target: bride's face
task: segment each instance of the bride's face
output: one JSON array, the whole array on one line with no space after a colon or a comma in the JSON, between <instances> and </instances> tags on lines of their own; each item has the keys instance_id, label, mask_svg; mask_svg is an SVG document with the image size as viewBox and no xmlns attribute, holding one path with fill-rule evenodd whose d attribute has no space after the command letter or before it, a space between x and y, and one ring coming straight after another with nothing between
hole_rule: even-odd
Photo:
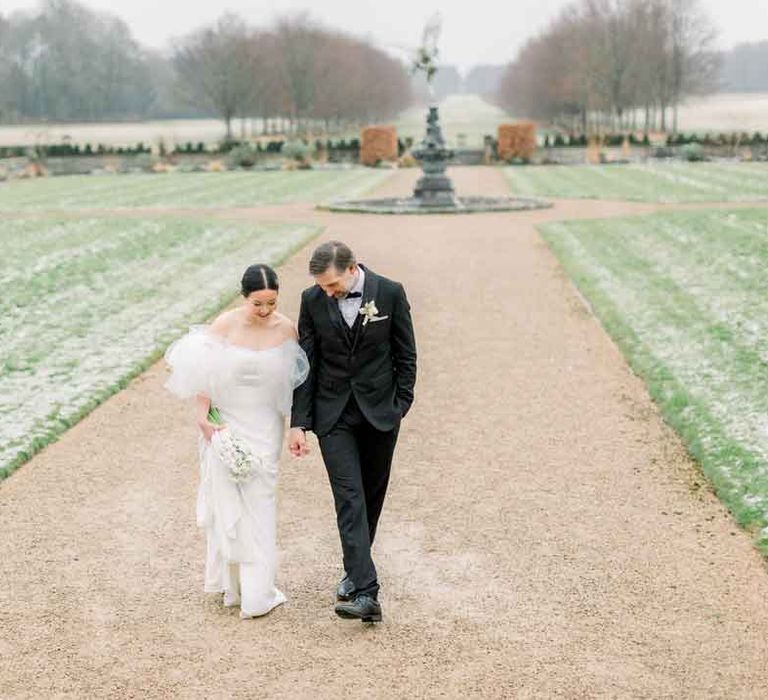
<instances>
[{"instance_id":1,"label":"bride's face","mask_svg":"<svg viewBox=\"0 0 768 700\"><path fill-rule=\"evenodd\" d=\"M252 292L246 297L244 306L245 310L246 318L249 322L259 323L265 321L277 308L278 293L275 290L265 289Z\"/></svg>"}]
</instances>

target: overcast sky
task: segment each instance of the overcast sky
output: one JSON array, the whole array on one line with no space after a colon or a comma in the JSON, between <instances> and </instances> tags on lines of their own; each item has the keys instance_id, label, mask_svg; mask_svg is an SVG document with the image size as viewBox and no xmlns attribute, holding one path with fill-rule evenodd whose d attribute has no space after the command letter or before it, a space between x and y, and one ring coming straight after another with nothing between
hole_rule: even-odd
<instances>
[{"instance_id":1,"label":"overcast sky","mask_svg":"<svg viewBox=\"0 0 768 700\"><path fill-rule=\"evenodd\" d=\"M249 0L219 0L207 3L194 3L187 0L83 0L86 6L116 14L127 22L140 42L154 48L166 48L171 37L180 35L214 20L227 9L238 13L254 24L265 25L280 15L307 9L312 17L327 25L369 38L381 46L392 50L417 44L425 21L442 4L443 28L440 44L441 62L458 65L463 71L479 63L504 63L513 58L516 51L527 38L543 28L570 0L454 0L450 8L436 0L275 0L268 2ZM768 0L701 0L719 31L719 45L727 49L735 43L768 39ZM16 9L33 9L38 0L0 0L0 12L5 14Z\"/></svg>"}]
</instances>

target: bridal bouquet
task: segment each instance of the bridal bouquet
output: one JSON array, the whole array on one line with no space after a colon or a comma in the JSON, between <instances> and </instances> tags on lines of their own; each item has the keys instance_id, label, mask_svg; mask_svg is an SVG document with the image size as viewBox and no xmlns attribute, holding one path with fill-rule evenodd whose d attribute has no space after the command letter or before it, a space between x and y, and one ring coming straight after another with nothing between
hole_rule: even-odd
<instances>
[{"instance_id":1,"label":"bridal bouquet","mask_svg":"<svg viewBox=\"0 0 768 700\"><path fill-rule=\"evenodd\" d=\"M261 460L258 456L254 455L246 443L226 428L214 432L211 440L211 444L218 457L228 469L230 479L236 483L243 483L250 480L261 466ZM224 425L218 410L212 406L209 410L208 417L209 421L218 425Z\"/></svg>"}]
</instances>

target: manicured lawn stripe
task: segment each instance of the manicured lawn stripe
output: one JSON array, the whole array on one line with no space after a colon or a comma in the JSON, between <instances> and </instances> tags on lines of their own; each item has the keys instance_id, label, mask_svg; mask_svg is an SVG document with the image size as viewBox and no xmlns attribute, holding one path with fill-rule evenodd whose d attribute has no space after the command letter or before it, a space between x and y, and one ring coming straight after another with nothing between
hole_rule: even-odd
<instances>
[{"instance_id":1,"label":"manicured lawn stripe","mask_svg":"<svg viewBox=\"0 0 768 700\"><path fill-rule=\"evenodd\" d=\"M59 219L42 217L33 219L6 219L0 229L0 243L9 254L0 264L0 333L3 349L0 371L0 479L152 363L172 339L184 331L188 324L203 320L237 295L240 274L248 264L258 261L277 264L319 232L318 227L307 225L252 224L195 218L135 219L131 218Z\"/></svg>"},{"instance_id":2,"label":"manicured lawn stripe","mask_svg":"<svg viewBox=\"0 0 768 700\"><path fill-rule=\"evenodd\" d=\"M128 208L245 207L292 202L320 202L331 196L353 196L371 189L391 176L391 171L355 168L346 170L271 172L181 173L58 177L32 181L12 181L0 184L0 210L6 211L87 209L92 208Z\"/></svg>"},{"instance_id":3,"label":"manicured lawn stripe","mask_svg":"<svg viewBox=\"0 0 768 700\"><path fill-rule=\"evenodd\" d=\"M512 191L520 194L570 198L612 199L657 202L739 201L768 199L768 163L681 163L668 163L558 166L518 166L504 168Z\"/></svg>"},{"instance_id":4,"label":"manicured lawn stripe","mask_svg":"<svg viewBox=\"0 0 768 700\"><path fill-rule=\"evenodd\" d=\"M638 374L643 377L670 424L677 429L721 497L742 525L758 532L757 539L768 553L768 330L768 214L765 210L682 212L621 219L556 223L541 227L543 235Z\"/></svg>"}]
</instances>

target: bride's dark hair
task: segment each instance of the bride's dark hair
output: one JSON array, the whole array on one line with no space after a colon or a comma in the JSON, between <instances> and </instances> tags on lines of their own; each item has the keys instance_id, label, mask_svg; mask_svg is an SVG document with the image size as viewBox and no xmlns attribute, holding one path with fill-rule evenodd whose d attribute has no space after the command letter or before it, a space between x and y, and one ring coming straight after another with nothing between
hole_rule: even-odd
<instances>
[{"instance_id":1,"label":"bride's dark hair","mask_svg":"<svg viewBox=\"0 0 768 700\"><path fill-rule=\"evenodd\" d=\"M251 292L267 289L277 291L279 290L279 285L278 278L274 270L270 266L263 264L255 264L248 267L243 274L241 282L241 293L246 298Z\"/></svg>"}]
</instances>

